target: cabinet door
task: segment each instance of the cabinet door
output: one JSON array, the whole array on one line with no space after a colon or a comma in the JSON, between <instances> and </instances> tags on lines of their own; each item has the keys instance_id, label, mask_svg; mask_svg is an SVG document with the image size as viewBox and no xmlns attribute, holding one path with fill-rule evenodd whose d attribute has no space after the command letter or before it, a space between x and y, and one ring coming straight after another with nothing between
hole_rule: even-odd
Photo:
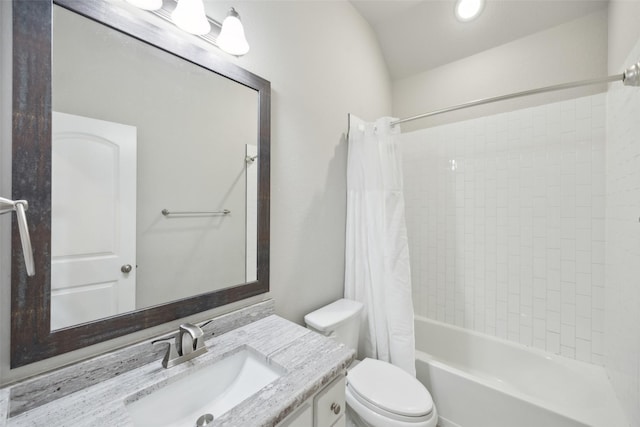
<instances>
[{"instance_id":1,"label":"cabinet door","mask_svg":"<svg viewBox=\"0 0 640 427\"><path fill-rule=\"evenodd\" d=\"M343 411L343 415L330 427L346 427L346 418L345 411Z\"/></svg>"},{"instance_id":2,"label":"cabinet door","mask_svg":"<svg viewBox=\"0 0 640 427\"><path fill-rule=\"evenodd\" d=\"M311 427L313 422L313 415L312 406L310 400L308 400L295 412L289 416L282 422L278 424L278 427Z\"/></svg>"},{"instance_id":3,"label":"cabinet door","mask_svg":"<svg viewBox=\"0 0 640 427\"><path fill-rule=\"evenodd\" d=\"M341 376L317 394L314 398L314 427L331 427L335 425L343 425L344 421L343 416L342 424L338 422L345 412L345 376Z\"/></svg>"}]
</instances>

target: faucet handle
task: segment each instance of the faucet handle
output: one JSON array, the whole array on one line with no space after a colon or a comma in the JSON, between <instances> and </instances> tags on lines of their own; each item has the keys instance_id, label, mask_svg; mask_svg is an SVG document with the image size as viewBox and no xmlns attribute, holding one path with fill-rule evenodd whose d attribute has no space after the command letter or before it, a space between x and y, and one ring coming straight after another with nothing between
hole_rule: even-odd
<instances>
[{"instance_id":1,"label":"faucet handle","mask_svg":"<svg viewBox=\"0 0 640 427\"><path fill-rule=\"evenodd\" d=\"M155 346L157 344L168 344L170 347L172 343L173 342L170 341L175 339L175 334L172 334L172 335L156 339L151 341L151 344Z\"/></svg>"},{"instance_id":2,"label":"faucet handle","mask_svg":"<svg viewBox=\"0 0 640 427\"><path fill-rule=\"evenodd\" d=\"M212 322L213 322L214 319L210 319L208 320L207 320L203 322L198 325L201 329L202 328Z\"/></svg>"},{"instance_id":3,"label":"faucet handle","mask_svg":"<svg viewBox=\"0 0 640 427\"><path fill-rule=\"evenodd\" d=\"M160 344L167 344L168 347L162 362L162 367L166 368L170 367L171 362L179 357L177 349L175 344L171 341L176 336L172 335L172 336L162 338L154 340L150 343L153 345Z\"/></svg>"}]
</instances>

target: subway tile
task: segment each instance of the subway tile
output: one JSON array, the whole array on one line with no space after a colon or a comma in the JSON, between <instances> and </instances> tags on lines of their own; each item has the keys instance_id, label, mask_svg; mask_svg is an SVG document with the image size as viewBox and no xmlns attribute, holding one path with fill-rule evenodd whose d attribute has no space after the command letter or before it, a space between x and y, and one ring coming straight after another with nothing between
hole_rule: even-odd
<instances>
[{"instance_id":1,"label":"subway tile","mask_svg":"<svg viewBox=\"0 0 640 427\"><path fill-rule=\"evenodd\" d=\"M551 311L560 312L561 310L561 293L560 291L552 290L548 290L547 293L547 309Z\"/></svg>"},{"instance_id":2,"label":"subway tile","mask_svg":"<svg viewBox=\"0 0 640 427\"><path fill-rule=\"evenodd\" d=\"M604 340L603 333L601 332L592 332L591 343L592 341L592 351L594 354L603 355L604 353Z\"/></svg>"},{"instance_id":3,"label":"subway tile","mask_svg":"<svg viewBox=\"0 0 640 427\"><path fill-rule=\"evenodd\" d=\"M593 331L598 332L604 332L604 310L596 309L592 309L591 317L592 321L592 327Z\"/></svg>"},{"instance_id":4,"label":"subway tile","mask_svg":"<svg viewBox=\"0 0 640 427\"><path fill-rule=\"evenodd\" d=\"M593 263L591 266L591 270L592 282L593 286L597 286L602 287L604 286L605 275L604 264L602 263Z\"/></svg>"},{"instance_id":5,"label":"subway tile","mask_svg":"<svg viewBox=\"0 0 640 427\"><path fill-rule=\"evenodd\" d=\"M519 342L524 345L529 346L531 346L533 341L533 331L531 326L520 325L519 340Z\"/></svg>"},{"instance_id":6,"label":"subway tile","mask_svg":"<svg viewBox=\"0 0 640 427\"><path fill-rule=\"evenodd\" d=\"M574 360L576 356L575 353L575 348L562 345L561 348L560 354L565 357L570 358L574 358Z\"/></svg>"},{"instance_id":7,"label":"subway tile","mask_svg":"<svg viewBox=\"0 0 640 427\"><path fill-rule=\"evenodd\" d=\"M586 296L592 295L592 290L591 273L584 273L578 272L580 273L576 273L576 294L581 295L588 295Z\"/></svg>"},{"instance_id":8,"label":"subway tile","mask_svg":"<svg viewBox=\"0 0 640 427\"><path fill-rule=\"evenodd\" d=\"M591 297L583 295L576 295L576 316L591 317L591 309L592 311L591 302Z\"/></svg>"},{"instance_id":9,"label":"subway tile","mask_svg":"<svg viewBox=\"0 0 640 427\"><path fill-rule=\"evenodd\" d=\"M605 120L604 105L592 106L592 114L591 125L593 129L604 129L605 125Z\"/></svg>"},{"instance_id":10,"label":"subway tile","mask_svg":"<svg viewBox=\"0 0 640 427\"><path fill-rule=\"evenodd\" d=\"M591 97L584 97L576 100L575 103L575 118L578 120L583 119L587 119L586 123L580 123L582 127L591 127L591 114L592 102Z\"/></svg>"},{"instance_id":11,"label":"subway tile","mask_svg":"<svg viewBox=\"0 0 640 427\"><path fill-rule=\"evenodd\" d=\"M550 352L555 354L559 354L560 352L560 334L555 332L547 332L546 337L546 350Z\"/></svg>"},{"instance_id":12,"label":"subway tile","mask_svg":"<svg viewBox=\"0 0 640 427\"><path fill-rule=\"evenodd\" d=\"M561 260L561 278L562 282L575 283L576 271L575 261L571 260Z\"/></svg>"},{"instance_id":13,"label":"subway tile","mask_svg":"<svg viewBox=\"0 0 640 427\"><path fill-rule=\"evenodd\" d=\"M415 310L443 320L567 356L601 363L605 305L604 290L605 221L604 94L432 128L412 133L411 138L426 140L402 147L412 153L405 157L405 200L411 259L413 267L414 302L419 298L425 306ZM451 159L456 159L457 169L452 174ZM620 152L629 157L630 149L625 146Z\"/></svg>"},{"instance_id":14,"label":"subway tile","mask_svg":"<svg viewBox=\"0 0 640 427\"><path fill-rule=\"evenodd\" d=\"M576 319L576 338L584 339L587 340L591 340L592 336L591 320L590 317L586 317L578 316Z\"/></svg>"},{"instance_id":15,"label":"subway tile","mask_svg":"<svg viewBox=\"0 0 640 427\"><path fill-rule=\"evenodd\" d=\"M602 366L604 366L605 362L604 361L604 356L601 355L594 352L593 353L593 348L592 350L591 359L591 363L595 365Z\"/></svg>"},{"instance_id":16,"label":"subway tile","mask_svg":"<svg viewBox=\"0 0 640 427\"><path fill-rule=\"evenodd\" d=\"M591 299L592 308L595 309L604 310L605 306L605 288L600 286L592 286L591 291L592 298Z\"/></svg>"},{"instance_id":17,"label":"subway tile","mask_svg":"<svg viewBox=\"0 0 640 427\"><path fill-rule=\"evenodd\" d=\"M563 238L561 241L561 260L566 261L576 261L576 241L574 237L574 239ZM565 230L565 228L562 229ZM574 231L575 234L575 228Z\"/></svg>"},{"instance_id":18,"label":"subway tile","mask_svg":"<svg viewBox=\"0 0 640 427\"><path fill-rule=\"evenodd\" d=\"M592 351L591 346L591 342L588 340L576 339L575 348L575 359L586 362L591 362L591 355Z\"/></svg>"},{"instance_id":19,"label":"subway tile","mask_svg":"<svg viewBox=\"0 0 640 427\"><path fill-rule=\"evenodd\" d=\"M534 319L533 324L533 338L539 340L545 340L547 332L546 327L546 323L544 319Z\"/></svg>"},{"instance_id":20,"label":"subway tile","mask_svg":"<svg viewBox=\"0 0 640 427\"><path fill-rule=\"evenodd\" d=\"M559 312L551 311L548 310L546 319L547 329L549 331L559 333L561 332L561 321L560 314Z\"/></svg>"},{"instance_id":21,"label":"subway tile","mask_svg":"<svg viewBox=\"0 0 640 427\"><path fill-rule=\"evenodd\" d=\"M533 342L533 347L543 350L547 349L546 348L546 338L542 339L537 338L536 339L534 335Z\"/></svg>"},{"instance_id":22,"label":"subway tile","mask_svg":"<svg viewBox=\"0 0 640 427\"><path fill-rule=\"evenodd\" d=\"M561 324L561 344L562 346L575 348L575 326L571 325Z\"/></svg>"},{"instance_id":23,"label":"subway tile","mask_svg":"<svg viewBox=\"0 0 640 427\"><path fill-rule=\"evenodd\" d=\"M572 304L572 305L576 304L576 286L575 282L564 282L564 280L561 284L561 300L563 304Z\"/></svg>"},{"instance_id":24,"label":"subway tile","mask_svg":"<svg viewBox=\"0 0 640 427\"><path fill-rule=\"evenodd\" d=\"M592 263L591 261L592 257L591 255L591 251L585 250L576 250L576 280L578 280L577 277L580 274L591 274Z\"/></svg>"},{"instance_id":25,"label":"subway tile","mask_svg":"<svg viewBox=\"0 0 640 427\"><path fill-rule=\"evenodd\" d=\"M571 304L562 304L560 313L561 317L561 326L570 326L575 327L576 323L576 309L575 305Z\"/></svg>"}]
</instances>

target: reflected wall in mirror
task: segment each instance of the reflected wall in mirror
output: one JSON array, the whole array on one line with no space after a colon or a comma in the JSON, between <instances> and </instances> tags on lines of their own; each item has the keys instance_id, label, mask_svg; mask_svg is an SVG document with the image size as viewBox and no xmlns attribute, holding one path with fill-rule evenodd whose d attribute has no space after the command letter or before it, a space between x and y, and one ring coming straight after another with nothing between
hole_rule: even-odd
<instances>
[{"instance_id":1,"label":"reflected wall in mirror","mask_svg":"<svg viewBox=\"0 0 640 427\"><path fill-rule=\"evenodd\" d=\"M192 36L166 31L115 3L66 0L32 0L13 0L13 195L29 200L29 218L37 275L26 277L16 225L12 232L12 287L11 364L13 368L267 292L269 288L269 203L270 87L269 82L193 44ZM229 210L228 215L183 214L179 212L205 212ZM131 278L129 286L112 286L110 282ZM54 15L54 54L52 70L51 27ZM96 291L82 296L78 290Z\"/></svg>"},{"instance_id":2,"label":"reflected wall in mirror","mask_svg":"<svg viewBox=\"0 0 640 427\"><path fill-rule=\"evenodd\" d=\"M257 168L258 163L246 161L247 146L257 147L258 95L256 91L61 7L53 6L53 53L52 224L51 319L52 329L58 329L255 280L255 257L247 257L247 250L255 252L255 214L247 216L247 194L256 195L256 178L249 168Z\"/></svg>"}]
</instances>

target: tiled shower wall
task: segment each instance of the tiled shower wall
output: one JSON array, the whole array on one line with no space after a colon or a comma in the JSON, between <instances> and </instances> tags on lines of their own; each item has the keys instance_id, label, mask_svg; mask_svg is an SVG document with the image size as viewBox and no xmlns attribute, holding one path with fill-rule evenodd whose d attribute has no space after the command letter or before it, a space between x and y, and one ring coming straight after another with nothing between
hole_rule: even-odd
<instances>
[{"instance_id":1,"label":"tiled shower wall","mask_svg":"<svg viewBox=\"0 0 640 427\"><path fill-rule=\"evenodd\" d=\"M605 95L601 94L402 134L406 216L411 256L414 306L417 314L592 363L603 364L605 231L604 226L604 190Z\"/></svg>"},{"instance_id":2,"label":"tiled shower wall","mask_svg":"<svg viewBox=\"0 0 640 427\"><path fill-rule=\"evenodd\" d=\"M640 89L613 85L609 91L606 104L607 119L606 172L606 280L605 367L617 394L632 426L640 426L640 221ZM640 41L628 58L627 65L637 61L640 56Z\"/></svg>"}]
</instances>

